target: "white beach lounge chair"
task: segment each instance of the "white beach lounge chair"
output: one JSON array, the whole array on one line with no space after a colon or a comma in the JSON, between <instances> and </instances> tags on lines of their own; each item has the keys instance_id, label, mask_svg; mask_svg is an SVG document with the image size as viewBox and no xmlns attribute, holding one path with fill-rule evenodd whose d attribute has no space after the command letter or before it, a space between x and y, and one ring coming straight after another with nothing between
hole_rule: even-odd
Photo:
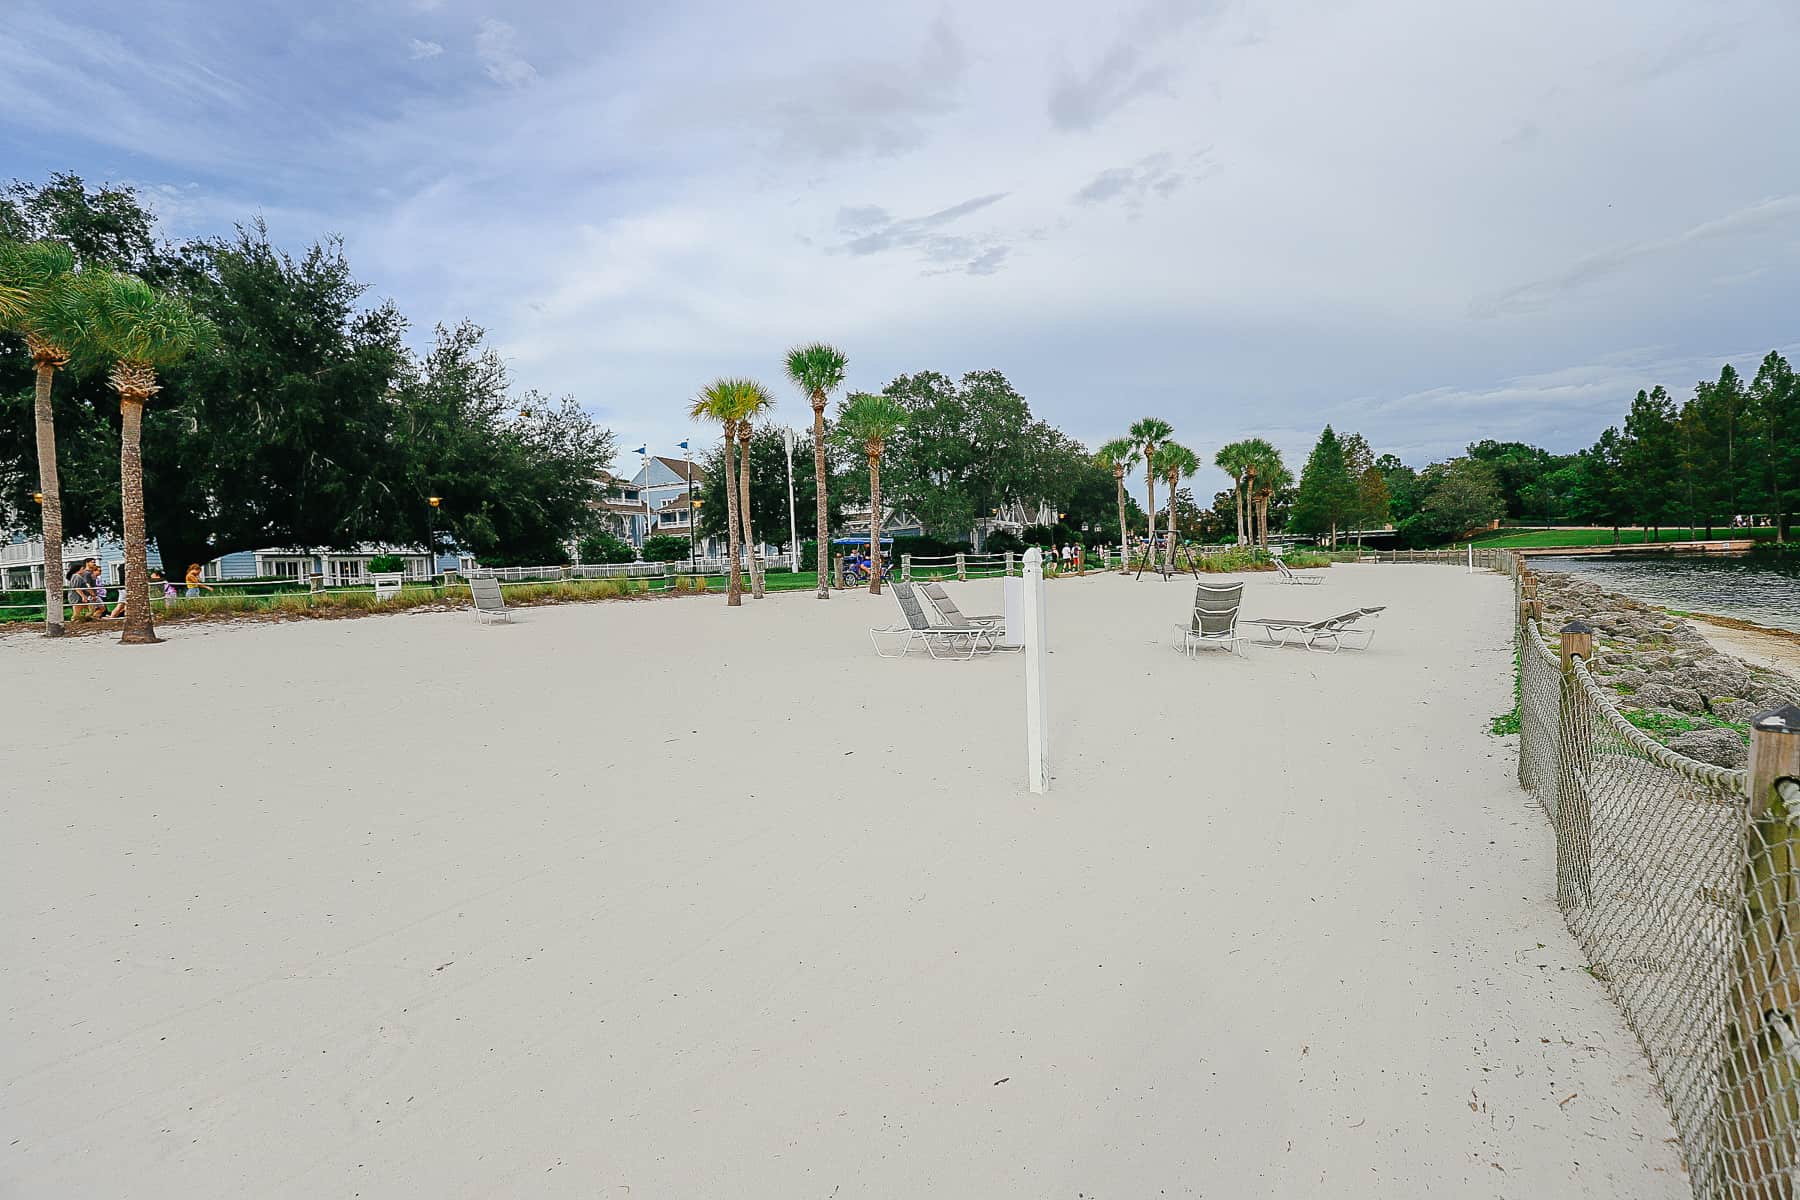
<instances>
[{"instance_id":1,"label":"white beach lounge chair","mask_svg":"<svg viewBox=\"0 0 1800 1200\"><path fill-rule=\"evenodd\" d=\"M997 648L998 630L970 623L963 627L932 625L910 583L894 582L887 586L902 611L906 624L870 629L869 634L878 654L883 657L902 657L917 644L923 644L933 658L949 657L967 660L979 653L990 653Z\"/></svg>"},{"instance_id":2,"label":"white beach lounge chair","mask_svg":"<svg viewBox=\"0 0 1800 1200\"><path fill-rule=\"evenodd\" d=\"M1196 650L1203 646L1219 646L1232 653L1242 639L1236 630L1244 585L1240 582L1222 587L1197 582L1190 623L1175 626L1175 647L1185 651L1191 658Z\"/></svg>"},{"instance_id":3,"label":"white beach lounge chair","mask_svg":"<svg viewBox=\"0 0 1800 1200\"><path fill-rule=\"evenodd\" d=\"M1313 621L1262 618L1249 620L1244 623L1262 627L1269 644L1280 646L1293 644L1321 652L1335 653L1343 648L1366 649L1372 642L1374 630L1358 625L1365 618L1374 619L1386 606L1361 607L1330 618Z\"/></svg>"},{"instance_id":4,"label":"white beach lounge chair","mask_svg":"<svg viewBox=\"0 0 1800 1200\"><path fill-rule=\"evenodd\" d=\"M513 614L506 608L499 579L491 575L475 575L468 578L476 616L481 622L510 621Z\"/></svg>"},{"instance_id":5,"label":"white beach lounge chair","mask_svg":"<svg viewBox=\"0 0 1800 1200\"><path fill-rule=\"evenodd\" d=\"M1297 585L1317 585L1323 582L1323 574L1305 575L1297 573L1285 563L1284 559L1279 555L1272 555L1272 560L1281 579L1285 583Z\"/></svg>"}]
</instances>

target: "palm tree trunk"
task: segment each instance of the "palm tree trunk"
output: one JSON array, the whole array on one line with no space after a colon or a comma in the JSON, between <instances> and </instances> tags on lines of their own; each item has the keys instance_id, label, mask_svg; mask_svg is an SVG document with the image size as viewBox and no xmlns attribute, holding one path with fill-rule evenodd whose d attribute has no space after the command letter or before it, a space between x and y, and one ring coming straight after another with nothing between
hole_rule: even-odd
<instances>
[{"instance_id":1,"label":"palm tree trunk","mask_svg":"<svg viewBox=\"0 0 1800 1200\"><path fill-rule=\"evenodd\" d=\"M1154 471L1149 462L1150 452L1150 447L1146 445L1146 469L1147 491L1147 556L1153 551L1155 538L1155 517L1154 488L1155 480Z\"/></svg>"},{"instance_id":2,"label":"palm tree trunk","mask_svg":"<svg viewBox=\"0 0 1800 1200\"><path fill-rule=\"evenodd\" d=\"M1166 576L1172 569L1173 565L1175 535L1176 531L1175 497L1177 477L1172 472L1169 481L1169 512L1167 524L1167 542L1164 549L1164 572Z\"/></svg>"},{"instance_id":3,"label":"palm tree trunk","mask_svg":"<svg viewBox=\"0 0 1800 1200\"><path fill-rule=\"evenodd\" d=\"M1123 467L1117 467L1115 471L1119 525L1120 531L1121 573L1129 573L1129 534L1127 524L1125 497L1123 489Z\"/></svg>"},{"instance_id":4,"label":"palm tree trunk","mask_svg":"<svg viewBox=\"0 0 1800 1200\"><path fill-rule=\"evenodd\" d=\"M739 531L738 492L734 484L734 426L728 423L725 430L723 471L727 505L728 537L728 579L727 600L728 606L742 606L742 582L739 560Z\"/></svg>"},{"instance_id":5,"label":"palm tree trunk","mask_svg":"<svg viewBox=\"0 0 1800 1200\"><path fill-rule=\"evenodd\" d=\"M828 552L828 508L824 418L825 396L821 393L815 393L812 398L814 421L813 434L816 502L817 599L829 599Z\"/></svg>"},{"instance_id":6,"label":"palm tree trunk","mask_svg":"<svg viewBox=\"0 0 1800 1200\"><path fill-rule=\"evenodd\" d=\"M740 460L740 521L744 542L745 552L749 562L753 598L764 598L764 588L762 564L757 552L751 524L750 484L751 437L752 429L749 422L744 422L739 428Z\"/></svg>"},{"instance_id":7,"label":"palm tree trunk","mask_svg":"<svg viewBox=\"0 0 1800 1200\"><path fill-rule=\"evenodd\" d=\"M148 598L145 517L141 444L141 434L144 398L121 394L121 467L122 511L125 557L124 594L124 626L121 637L121 644L149 644L159 642L153 627Z\"/></svg>"},{"instance_id":8,"label":"palm tree trunk","mask_svg":"<svg viewBox=\"0 0 1800 1200\"><path fill-rule=\"evenodd\" d=\"M872 594L880 595L883 564L881 544L882 514L880 483L880 464L882 451L878 446L868 451L871 499L871 555L871 575L869 590Z\"/></svg>"},{"instance_id":9,"label":"palm tree trunk","mask_svg":"<svg viewBox=\"0 0 1800 1200\"><path fill-rule=\"evenodd\" d=\"M1242 478L1235 478L1234 483L1234 490L1236 502L1237 530L1237 546L1245 546L1247 540L1246 533L1244 482Z\"/></svg>"},{"instance_id":10,"label":"palm tree trunk","mask_svg":"<svg viewBox=\"0 0 1800 1200\"><path fill-rule=\"evenodd\" d=\"M34 355L36 369L35 388L35 418L40 490L43 498L41 512L44 549L45 636L58 637L64 633L62 535L62 520L53 410L51 402L55 363Z\"/></svg>"}]
</instances>

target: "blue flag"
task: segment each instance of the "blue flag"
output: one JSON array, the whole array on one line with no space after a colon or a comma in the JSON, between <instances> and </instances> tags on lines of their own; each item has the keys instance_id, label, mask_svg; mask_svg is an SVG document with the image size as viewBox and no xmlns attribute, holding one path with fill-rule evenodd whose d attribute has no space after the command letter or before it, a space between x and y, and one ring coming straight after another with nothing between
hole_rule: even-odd
<instances>
[{"instance_id":1,"label":"blue flag","mask_svg":"<svg viewBox=\"0 0 1800 1200\"><path fill-rule=\"evenodd\" d=\"M685 450L689 449L689 442L685 440L679 443L679 448Z\"/></svg>"},{"instance_id":2,"label":"blue flag","mask_svg":"<svg viewBox=\"0 0 1800 1200\"><path fill-rule=\"evenodd\" d=\"M639 447L632 452L642 455L646 454L647 450L647 444Z\"/></svg>"}]
</instances>

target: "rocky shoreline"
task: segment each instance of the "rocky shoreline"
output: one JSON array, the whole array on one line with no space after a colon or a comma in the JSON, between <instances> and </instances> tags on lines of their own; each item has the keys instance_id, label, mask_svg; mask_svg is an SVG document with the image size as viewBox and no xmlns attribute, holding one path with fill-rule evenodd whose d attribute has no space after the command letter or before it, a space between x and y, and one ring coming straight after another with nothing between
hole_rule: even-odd
<instances>
[{"instance_id":1,"label":"rocky shoreline","mask_svg":"<svg viewBox=\"0 0 1800 1200\"><path fill-rule=\"evenodd\" d=\"M1757 713L1800 701L1800 682L1790 675L1720 652L1687 620L1563 573L1538 572L1539 596L1545 607L1545 628L1553 630L1576 618L1595 628L1594 676L1617 695L1620 710L1633 724L1672 749L1697 760L1731 768L1742 768L1748 760L1749 722Z\"/></svg>"}]
</instances>

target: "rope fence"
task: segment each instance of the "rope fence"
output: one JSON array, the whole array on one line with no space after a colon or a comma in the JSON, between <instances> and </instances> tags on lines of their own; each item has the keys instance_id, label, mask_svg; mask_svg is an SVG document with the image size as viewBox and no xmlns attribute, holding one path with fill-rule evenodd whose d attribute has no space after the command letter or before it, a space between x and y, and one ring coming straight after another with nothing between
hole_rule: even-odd
<instances>
[{"instance_id":1,"label":"rope fence","mask_svg":"<svg viewBox=\"0 0 1800 1200\"><path fill-rule=\"evenodd\" d=\"M1569 928L1638 1039L1667 1101L1695 1196L1711 1200L1771 1200L1795 1197L1800 1144L1800 820L1800 709L1789 706L1753 721L1750 768L1736 771L1686 758L1631 724L1589 669L1595 632L1576 620L1551 637L1542 628L1534 578L1515 555L1501 567L1516 580L1520 784L1536 798L1555 832L1557 900Z\"/></svg>"}]
</instances>

